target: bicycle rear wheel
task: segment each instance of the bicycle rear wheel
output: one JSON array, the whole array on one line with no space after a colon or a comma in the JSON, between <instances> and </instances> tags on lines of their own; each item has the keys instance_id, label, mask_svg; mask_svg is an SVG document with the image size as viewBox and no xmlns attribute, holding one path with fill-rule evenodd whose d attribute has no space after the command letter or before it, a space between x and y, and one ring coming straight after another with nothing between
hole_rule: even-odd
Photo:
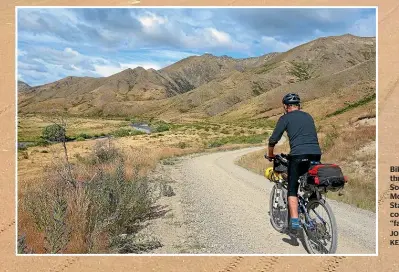
<instances>
[{"instance_id":1,"label":"bicycle rear wheel","mask_svg":"<svg viewBox=\"0 0 399 272\"><path fill-rule=\"evenodd\" d=\"M304 238L306 246L310 254L335 254L337 247L337 241L338 235L336 222L335 217L333 213L331 208L325 200L322 199L318 200L311 200L307 205L308 218L305 218L306 225L303 226L304 234Z\"/></svg>"},{"instance_id":2,"label":"bicycle rear wheel","mask_svg":"<svg viewBox=\"0 0 399 272\"><path fill-rule=\"evenodd\" d=\"M269 209L270 221L274 229L275 229L279 232L283 233L286 229L287 225L288 215L287 196L286 189L282 187L280 188L276 183L272 188L270 196Z\"/></svg>"}]
</instances>

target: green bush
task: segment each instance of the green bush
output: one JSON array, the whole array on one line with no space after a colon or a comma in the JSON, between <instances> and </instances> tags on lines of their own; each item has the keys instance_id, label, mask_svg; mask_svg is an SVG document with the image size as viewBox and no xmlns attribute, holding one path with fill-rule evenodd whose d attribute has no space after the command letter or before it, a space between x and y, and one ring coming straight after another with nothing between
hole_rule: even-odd
<instances>
[{"instance_id":1,"label":"green bush","mask_svg":"<svg viewBox=\"0 0 399 272\"><path fill-rule=\"evenodd\" d=\"M67 224L66 220L67 216L67 202L64 188L61 186L48 186L40 185L37 189L30 191L25 195L23 203L26 210L31 215L38 230L44 234L45 244L45 249L47 253L62 253L69 241L70 237L70 228Z\"/></svg>"},{"instance_id":2,"label":"green bush","mask_svg":"<svg viewBox=\"0 0 399 272\"><path fill-rule=\"evenodd\" d=\"M376 94L374 93L370 95L369 95L358 101L352 104L350 104L338 110L337 110L330 114L326 115L326 117L330 117L338 115L350 110L366 104L376 99Z\"/></svg>"},{"instance_id":3,"label":"green bush","mask_svg":"<svg viewBox=\"0 0 399 272\"><path fill-rule=\"evenodd\" d=\"M77 139L76 137L76 141L85 141L86 138L82 137L78 137Z\"/></svg>"},{"instance_id":4,"label":"green bush","mask_svg":"<svg viewBox=\"0 0 399 272\"><path fill-rule=\"evenodd\" d=\"M50 143L46 140L42 138L40 138L39 141L36 142L37 147L38 146L42 146L44 147L50 145Z\"/></svg>"},{"instance_id":5,"label":"green bush","mask_svg":"<svg viewBox=\"0 0 399 272\"><path fill-rule=\"evenodd\" d=\"M76 136L76 141L78 138L89 139L93 137L85 133L81 133Z\"/></svg>"},{"instance_id":6,"label":"green bush","mask_svg":"<svg viewBox=\"0 0 399 272\"><path fill-rule=\"evenodd\" d=\"M268 135L268 133L264 133L262 134L258 134L246 136L247 135L237 136L230 136L222 138L217 139L209 143L208 146L210 148L218 147L227 144L257 144L261 143L265 141Z\"/></svg>"},{"instance_id":7,"label":"green bush","mask_svg":"<svg viewBox=\"0 0 399 272\"><path fill-rule=\"evenodd\" d=\"M290 74L296 77L298 81L304 81L309 79L312 77L311 74L311 69L312 67L310 63L302 62L293 62L295 61L291 62L292 66L289 71L289 75Z\"/></svg>"},{"instance_id":8,"label":"green bush","mask_svg":"<svg viewBox=\"0 0 399 272\"><path fill-rule=\"evenodd\" d=\"M53 124L48 126L47 126L43 129L42 134L42 138L45 140L55 142L59 142L65 140L66 140L66 132L65 128L57 124Z\"/></svg>"},{"instance_id":9,"label":"green bush","mask_svg":"<svg viewBox=\"0 0 399 272\"><path fill-rule=\"evenodd\" d=\"M165 124L161 124L156 127L156 132L162 132L169 131L170 127L168 124L164 123Z\"/></svg>"},{"instance_id":10,"label":"green bush","mask_svg":"<svg viewBox=\"0 0 399 272\"><path fill-rule=\"evenodd\" d=\"M146 133L138 130L123 128L119 128L121 129L116 130L110 133L115 137L125 137L127 136L142 135Z\"/></svg>"},{"instance_id":11,"label":"green bush","mask_svg":"<svg viewBox=\"0 0 399 272\"><path fill-rule=\"evenodd\" d=\"M222 146L225 144L222 140L217 140L210 142L208 145L209 148L214 148Z\"/></svg>"}]
</instances>

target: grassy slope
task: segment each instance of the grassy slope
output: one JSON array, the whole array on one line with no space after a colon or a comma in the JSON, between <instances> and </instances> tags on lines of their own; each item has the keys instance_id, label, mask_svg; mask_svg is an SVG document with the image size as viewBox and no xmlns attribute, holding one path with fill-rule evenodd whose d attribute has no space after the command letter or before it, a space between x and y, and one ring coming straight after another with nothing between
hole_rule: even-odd
<instances>
[{"instance_id":1,"label":"grassy slope","mask_svg":"<svg viewBox=\"0 0 399 272\"><path fill-rule=\"evenodd\" d=\"M370 101L364 104L361 99L356 107L352 106L350 110L344 110L330 118L324 119L316 123L319 128L319 139L323 152L322 161L338 163L343 168L344 174L349 177L349 182L344 190L344 196L339 196L335 193L329 193L329 197L362 208L375 211L376 177L375 165L376 161L376 127L373 123L375 120L375 101ZM237 162L239 165L259 174L263 174L265 169L271 165L263 157L265 151L258 151L244 156ZM289 152L289 147L287 143L276 149L276 153L283 152ZM364 123L368 119L371 123ZM341 120L352 120L344 122ZM360 116L354 119L353 116Z\"/></svg>"}]
</instances>

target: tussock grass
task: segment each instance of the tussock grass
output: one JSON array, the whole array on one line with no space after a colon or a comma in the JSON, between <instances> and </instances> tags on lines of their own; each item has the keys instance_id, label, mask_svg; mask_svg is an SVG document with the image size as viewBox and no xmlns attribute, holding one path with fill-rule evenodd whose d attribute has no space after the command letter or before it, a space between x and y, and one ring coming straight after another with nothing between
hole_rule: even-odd
<instances>
[{"instance_id":1,"label":"tussock grass","mask_svg":"<svg viewBox=\"0 0 399 272\"><path fill-rule=\"evenodd\" d=\"M330 126L322 129L319 138L323 154L322 157L322 162L327 163L336 163L340 165L344 173L349 179L348 183L342 192L341 196L336 193L328 193L329 198L344 202L368 210L375 211L376 179L376 172L375 168L376 158L376 150L375 146L376 134L376 126L371 126L346 128ZM237 164L245 168L258 174L263 175L266 168L273 165L264 159L264 155L266 152L266 147L265 150L258 151L245 155L238 160ZM275 152L278 153L289 153L289 148L288 141L281 146L277 146Z\"/></svg>"}]
</instances>

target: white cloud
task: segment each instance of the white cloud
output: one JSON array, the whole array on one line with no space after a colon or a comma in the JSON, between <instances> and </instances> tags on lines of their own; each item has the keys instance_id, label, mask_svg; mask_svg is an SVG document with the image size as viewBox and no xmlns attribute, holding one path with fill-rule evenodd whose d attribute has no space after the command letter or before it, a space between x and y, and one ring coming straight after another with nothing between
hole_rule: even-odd
<instances>
[{"instance_id":1,"label":"white cloud","mask_svg":"<svg viewBox=\"0 0 399 272\"><path fill-rule=\"evenodd\" d=\"M154 30L158 29L159 26L164 24L167 22L167 18L165 17L158 16L153 13L148 12L146 15L137 17L140 23L141 23L145 32L150 32Z\"/></svg>"},{"instance_id":2,"label":"white cloud","mask_svg":"<svg viewBox=\"0 0 399 272\"><path fill-rule=\"evenodd\" d=\"M293 48L299 45L300 44L302 44L302 42L288 42L288 43L280 41L273 37L264 36L261 38L261 42L262 46L266 47L268 51L279 52L283 52Z\"/></svg>"},{"instance_id":3,"label":"white cloud","mask_svg":"<svg viewBox=\"0 0 399 272\"><path fill-rule=\"evenodd\" d=\"M77 71L83 71L78 67L76 67L76 66L72 64L71 67L72 68Z\"/></svg>"},{"instance_id":4,"label":"white cloud","mask_svg":"<svg viewBox=\"0 0 399 272\"><path fill-rule=\"evenodd\" d=\"M73 56L79 56L80 54L76 51L71 48L67 47L69 48L65 48L64 51L65 52L68 54L72 55Z\"/></svg>"},{"instance_id":5,"label":"white cloud","mask_svg":"<svg viewBox=\"0 0 399 272\"><path fill-rule=\"evenodd\" d=\"M170 50L150 50L147 52L145 52L145 55L148 56L154 56L159 58L160 57L169 59L178 60L192 56L198 56L199 54L187 52L183 52Z\"/></svg>"},{"instance_id":6,"label":"white cloud","mask_svg":"<svg viewBox=\"0 0 399 272\"><path fill-rule=\"evenodd\" d=\"M209 33L213 39L214 39L220 44L230 44L232 41L230 36L228 33L221 31L216 30L218 29L212 28L207 28L206 31L209 32Z\"/></svg>"},{"instance_id":7,"label":"white cloud","mask_svg":"<svg viewBox=\"0 0 399 272\"><path fill-rule=\"evenodd\" d=\"M213 49L236 50L246 50L250 47L248 43L243 43L233 39L229 33L219 30L215 28L205 28L203 29L197 29L193 31L190 35L182 35L180 39L182 44L187 48L204 49Z\"/></svg>"}]
</instances>

